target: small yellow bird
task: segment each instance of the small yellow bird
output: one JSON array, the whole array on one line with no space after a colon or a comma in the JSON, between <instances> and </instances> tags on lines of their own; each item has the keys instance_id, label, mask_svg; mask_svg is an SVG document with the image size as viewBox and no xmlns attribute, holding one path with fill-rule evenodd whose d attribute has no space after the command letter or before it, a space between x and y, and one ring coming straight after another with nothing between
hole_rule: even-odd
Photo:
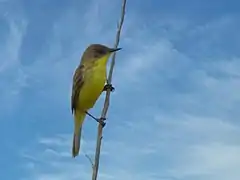
<instances>
[{"instance_id":1,"label":"small yellow bird","mask_svg":"<svg viewBox=\"0 0 240 180\"><path fill-rule=\"evenodd\" d=\"M109 58L112 53L121 49L122 48L110 48L106 46L99 44L91 44L85 51L82 56L81 61L79 65L76 69L73 77L73 81L71 101L71 108L74 115L74 129L72 151L72 156L75 157L79 154L80 149L80 145L82 125L86 115L87 111L92 108L104 89L104 86L107 79L106 74L107 74L106 70L107 64Z\"/></svg>"}]
</instances>

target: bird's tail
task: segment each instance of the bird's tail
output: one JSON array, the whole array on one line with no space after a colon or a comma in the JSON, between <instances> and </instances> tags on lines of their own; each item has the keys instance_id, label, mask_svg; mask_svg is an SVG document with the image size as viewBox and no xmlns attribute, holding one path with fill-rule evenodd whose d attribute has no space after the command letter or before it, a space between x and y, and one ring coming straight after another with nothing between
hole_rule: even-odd
<instances>
[{"instance_id":1,"label":"bird's tail","mask_svg":"<svg viewBox=\"0 0 240 180\"><path fill-rule=\"evenodd\" d=\"M74 118L74 130L73 139L72 152L72 156L75 157L79 154L80 148L81 137L82 125L86 115L86 113L84 112L75 111Z\"/></svg>"}]
</instances>

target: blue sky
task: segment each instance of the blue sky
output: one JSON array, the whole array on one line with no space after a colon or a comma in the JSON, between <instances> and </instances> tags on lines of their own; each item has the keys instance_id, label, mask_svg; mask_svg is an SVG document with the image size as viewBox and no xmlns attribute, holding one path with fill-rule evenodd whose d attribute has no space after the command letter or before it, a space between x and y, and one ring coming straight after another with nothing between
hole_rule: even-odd
<instances>
[{"instance_id":1,"label":"blue sky","mask_svg":"<svg viewBox=\"0 0 240 180\"><path fill-rule=\"evenodd\" d=\"M113 80L116 89L111 98L111 104L108 114L107 126L104 131L99 180L215 180L237 180L240 176L240 132L239 113L240 97L239 93L240 83L240 25L239 2L223 0L218 1L196 0L142 1L132 0L127 3L126 18L124 23L120 45L123 49L118 53ZM37 1L23 0L0 0L0 135L1 139L0 158L0 174L4 180L88 180L91 176L91 166L84 154L94 155L97 124L88 117L85 122L83 131L82 154L75 159L71 158L71 148L73 123L70 106L70 98L73 73L85 47L92 43L102 43L112 47L115 40L116 27L120 14L121 0L91 0L87 1L73 0L66 1L48 0ZM104 93L91 111L95 116L100 115L104 97Z\"/></svg>"}]
</instances>

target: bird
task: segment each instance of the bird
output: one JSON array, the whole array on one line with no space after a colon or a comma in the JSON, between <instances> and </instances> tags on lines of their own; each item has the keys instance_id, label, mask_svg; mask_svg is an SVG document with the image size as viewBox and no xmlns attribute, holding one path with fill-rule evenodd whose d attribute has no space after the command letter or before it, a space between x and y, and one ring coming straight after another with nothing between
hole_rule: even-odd
<instances>
[{"instance_id":1,"label":"bird","mask_svg":"<svg viewBox=\"0 0 240 180\"><path fill-rule=\"evenodd\" d=\"M104 88L110 85L105 85L107 81L107 63L111 54L121 49L122 48L109 48L108 46L101 44L90 44L83 53L79 64L75 70L72 81L71 107L72 113L74 117L74 127L72 147L72 157L74 158L79 155L80 150L82 126L85 118L87 114L90 115L88 112L89 109L94 108L93 107L101 94L106 89Z\"/></svg>"}]
</instances>

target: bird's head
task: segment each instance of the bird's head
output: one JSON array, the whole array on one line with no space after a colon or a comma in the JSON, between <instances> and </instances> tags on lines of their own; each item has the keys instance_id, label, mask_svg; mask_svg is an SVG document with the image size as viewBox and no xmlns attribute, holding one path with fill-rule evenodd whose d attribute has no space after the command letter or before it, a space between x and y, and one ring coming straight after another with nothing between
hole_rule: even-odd
<instances>
[{"instance_id":1,"label":"bird's head","mask_svg":"<svg viewBox=\"0 0 240 180\"><path fill-rule=\"evenodd\" d=\"M87 47L87 48L83 54L82 59L82 61L90 61L88 60L94 61L103 60L107 61L109 57L112 53L117 51L122 49L120 48L110 48L104 45L100 44L91 44L91 45Z\"/></svg>"}]
</instances>

